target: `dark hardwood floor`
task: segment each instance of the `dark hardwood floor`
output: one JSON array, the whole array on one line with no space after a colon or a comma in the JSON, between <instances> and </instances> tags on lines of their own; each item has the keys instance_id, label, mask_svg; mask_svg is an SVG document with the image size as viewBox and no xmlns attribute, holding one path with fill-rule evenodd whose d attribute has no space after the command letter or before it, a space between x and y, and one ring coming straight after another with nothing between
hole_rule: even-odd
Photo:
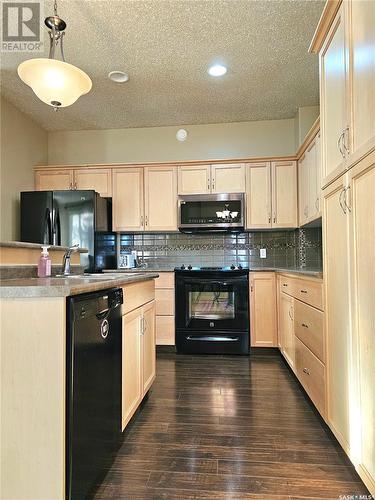
<instances>
[{"instance_id":1,"label":"dark hardwood floor","mask_svg":"<svg viewBox=\"0 0 375 500\"><path fill-rule=\"evenodd\" d=\"M298 383L279 355L243 357L207 356L177 356L171 353L158 353L157 378L146 400L125 431L123 443L114 462L96 493L95 500L119 499L232 499L265 498L269 499L338 498L342 495L368 495L367 491L351 464L304 394Z\"/></svg>"}]
</instances>

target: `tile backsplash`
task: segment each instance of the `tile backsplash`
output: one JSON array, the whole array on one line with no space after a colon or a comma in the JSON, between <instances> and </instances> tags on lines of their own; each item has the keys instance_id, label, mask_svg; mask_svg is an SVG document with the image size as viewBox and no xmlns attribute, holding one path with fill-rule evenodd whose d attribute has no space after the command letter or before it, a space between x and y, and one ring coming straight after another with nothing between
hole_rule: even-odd
<instances>
[{"instance_id":1,"label":"tile backsplash","mask_svg":"<svg viewBox=\"0 0 375 500\"><path fill-rule=\"evenodd\" d=\"M190 264L194 266L224 266L234 264L252 267L293 267L322 268L322 251L321 228L310 228L291 231L265 232L250 232L235 234L217 234L213 233L201 234L168 233L146 234L119 234L119 251L126 253L136 251L138 260L151 268L164 269L172 269L183 264ZM266 258L260 258L260 248L266 248Z\"/></svg>"}]
</instances>

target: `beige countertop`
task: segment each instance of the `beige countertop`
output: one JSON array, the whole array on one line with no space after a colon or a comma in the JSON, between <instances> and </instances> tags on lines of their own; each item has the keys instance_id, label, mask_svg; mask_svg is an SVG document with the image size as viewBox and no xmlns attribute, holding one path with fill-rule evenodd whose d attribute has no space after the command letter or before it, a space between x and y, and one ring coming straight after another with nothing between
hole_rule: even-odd
<instances>
[{"instance_id":1,"label":"beige countertop","mask_svg":"<svg viewBox=\"0 0 375 500\"><path fill-rule=\"evenodd\" d=\"M15 248L36 249L40 249L43 244L44 243L33 243L14 241L0 241L0 247ZM46 245L49 246L49 250L56 250L65 251L70 247L51 245ZM80 248L76 250L76 251L80 253L87 253L88 249L84 248Z\"/></svg>"},{"instance_id":2,"label":"beige countertop","mask_svg":"<svg viewBox=\"0 0 375 500\"><path fill-rule=\"evenodd\" d=\"M268 267L254 267L249 269L250 272L275 272L302 275L323 279L323 274L322 270L318 269L302 268L290 268ZM175 269L155 268L134 268L130 269L123 269L103 270L103 273L138 273L140 274L150 272L173 272Z\"/></svg>"},{"instance_id":3,"label":"beige countertop","mask_svg":"<svg viewBox=\"0 0 375 500\"><path fill-rule=\"evenodd\" d=\"M23 298L46 297L64 297L97 291L122 286L130 283L149 280L158 277L158 272L152 272L134 273L122 274L124 273L115 273L107 279L101 278L86 277L62 278L53 277L47 278L27 278L0 280L0 298Z\"/></svg>"}]
</instances>

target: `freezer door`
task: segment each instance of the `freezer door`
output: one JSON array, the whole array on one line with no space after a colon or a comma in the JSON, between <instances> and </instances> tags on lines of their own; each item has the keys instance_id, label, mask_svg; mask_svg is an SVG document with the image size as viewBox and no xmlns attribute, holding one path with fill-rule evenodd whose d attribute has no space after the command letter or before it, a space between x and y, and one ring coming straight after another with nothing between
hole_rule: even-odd
<instances>
[{"instance_id":1,"label":"freezer door","mask_svg":"<svg viewBox=\"0 0 375 500\"><path fill-rule=\"evenodd\" d=\"M20 195L21 231L21 241L26 242L45 244L52 244L52 226L53 198L52 191L32 191L30 192L21 192Z\"/></svg>"},{"instance_id":2,"label":"freezer door","mask_svg":"<svg viewBox=\"0 0 375 500\"><path fill-rule=\"evenodd\" d=\"M95 191L87 190L83 191L53 191L53 214L52 234L54 244L65 246L78 245L89 250L88 254L81 254L81 263L85 269L91 269L94 261L94 245Z\"/></svg>"}]
</instances>

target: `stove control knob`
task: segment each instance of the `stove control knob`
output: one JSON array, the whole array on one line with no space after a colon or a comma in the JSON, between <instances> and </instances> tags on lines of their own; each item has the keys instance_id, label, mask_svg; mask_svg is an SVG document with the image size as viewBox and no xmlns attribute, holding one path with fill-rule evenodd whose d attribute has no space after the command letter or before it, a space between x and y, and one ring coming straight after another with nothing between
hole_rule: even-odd
<instances>
[{"instance_id":1,"label":"stove control knob","mask_svg":"<svg viewBox=\"0 0 375 500\"><path fill-rule=\"evenodd\" d=\"M191 270L192 268L192 266L190 265L188 265L188 270Z\"/></svg>"},{"instance_id":2,"label":"stove control knob","mask_svg":"<svg viewBox=\"0 0 375 500\"><path fill-rule=\"evenodd\" d=\"M230 267L231 270L235 270L235 265L232 264Z\"/></svg>"},{"instance_id":3,"label":"stove control knob","mask_svg":"<svg viewBox=\"0 0 375 500\"><path fill-rule=\"evenodd\" d=\"M185 264L181 265L181 270L185 270L185 265L183 265Z\"/></svg>"}]
</instances>

